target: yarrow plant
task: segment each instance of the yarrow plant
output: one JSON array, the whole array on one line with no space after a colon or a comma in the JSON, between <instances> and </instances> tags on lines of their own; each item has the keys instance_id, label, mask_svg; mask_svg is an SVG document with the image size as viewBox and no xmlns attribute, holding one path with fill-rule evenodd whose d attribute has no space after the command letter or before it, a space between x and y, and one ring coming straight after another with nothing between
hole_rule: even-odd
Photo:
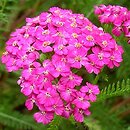
<instances>
[{"instance_id":1,"label":"yarrow plant","mask_svg":"<svg viewBox=\"0 0 130 130\"><path fill-rule=\"evenodd\" d=\"M95 14L99 16L98 17L101 23L110 24L114 25L113 26L112 33L116 36L120 36L123 32L125 36L127 39L128 37L128 43L130 43L130 11L125 7L117 6L107 5L109 6L101 5L98 7L97 5L95 8Z\"/></svg>"},{"instance_id":2,"label":"yarrow plant","mask_svg":"<svg viewBox=\"0 0 130 130\"><path fill-rule=\"evenodd\" d=\"M104 32L102 28L98 28L93 24L82 14L73 14L71 10L67 10L61 9L57 7L51 7L48 12L42 12L39 16L32 18L26 18L26 25L12 33L10 39L6 43L6 51L2 57L2 61L6 66L8 72L21 70L21 75L17 83L21 86L21 92L28 97L25 104L28 110L32 110L34 105L40 110L34 114L35 120L40 123L46 124L50 123L53 119L55 114L63 117L68 118L73 115L75 120L79 122L83 122L85 114L87 116L91 114L89 110L91 102L96 102L96 97L100 92L98 86L90 83L85 79L83 79L82 75L78 75L77 72L84 68L86 69L86 72L91 73L99 74L101 70L104 66L108 66L109 68L118 67L122 61L122 57L123 51L122 47L117 44L110 34ZM74 70L78 70L75 72Z\"/></svg>"}]
</instances>

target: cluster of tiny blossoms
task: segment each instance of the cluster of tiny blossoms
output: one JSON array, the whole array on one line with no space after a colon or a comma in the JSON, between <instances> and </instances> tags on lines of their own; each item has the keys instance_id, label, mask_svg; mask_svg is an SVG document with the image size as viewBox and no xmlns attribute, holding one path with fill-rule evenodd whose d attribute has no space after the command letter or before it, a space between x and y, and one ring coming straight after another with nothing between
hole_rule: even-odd
<instances>
[{"instance_id":1,"label":"cluster of tiny blossoms","mask_svg":"<svg viewBox=\"0 0 130 130\"><path fill-rule=\"evenodd\" d=\"M87 82L84 84L82 83L83 77L78 75L72 71L75 69L80 70L82 67L85 68L88 73L93 73L98 74L105 65L112 69L115 66L119 66L122 60L122 56L123 50L121 46L117 45L115 40L111 36L110 34L106 33L100 28L99 28L94 25L86 18L81 14L74 14L69 10L64 10L56 7L52 7L48 12L42 12L39 16L32 18L26 18L26 25L11 34L11 38L7 41L6 46L6 51L2 57L2 62L7 65L5 66L9 72L14 71L21 70L21 76L17 83L21 86L21 92L28 97L25 104L28 110L32 110L35 104L39 110L39 112L34 113L34 117L37 122L42 122L43 124L47 124L51 122L54 118L54 114L62 116L68 119L72 114L77 122L83 122L85 115L90 115L89 106L90 108L90 102L96 101L96 97L99 93L99 89L97 85L94 85ZM44 54L48 57L41 62L40 58Z\"/></svg>"},{"instance_id":2,"label":"cluster of tiny blossoms","mask_svg":"<svg viewBox=\"0 0 130 130\"><path fill-rule=\"evenodd\" d=\"M110 5L106 6L104 5L100 5L98 8L96 5L95 10L95 14L98 15L100 22L103 23L109 24L109 23L113 24L113 28L112 31L114 35L119 36L123 33L124 33L127 38L130 39L130 12L127 8L119 6L114 6ZM128 43L130 43L130 40L128 40Z\"/></svg>"}]
</instances>

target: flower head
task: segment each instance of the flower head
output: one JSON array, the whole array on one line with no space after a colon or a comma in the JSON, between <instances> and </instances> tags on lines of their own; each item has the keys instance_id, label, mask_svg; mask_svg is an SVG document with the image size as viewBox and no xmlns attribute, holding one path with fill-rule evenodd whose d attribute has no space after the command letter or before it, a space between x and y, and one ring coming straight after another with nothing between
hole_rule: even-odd
<instances>
[{"instance_id":1,"label":"flower head","mask_svg":"<svg viewBox=\"0 0 130 130\"><path fill-rule=\"evenodd\" d=\"M122 55L123 51L122 47L117 45L115 40L111 36L110 34L104 32L103 29L97 27L81 14L73 14L71 10L67 10L56 7L51 7L48 12L44 12L37 16L33 18L26 18L26 25L12 33L10 39L6 43L6 51L2 57L2 61L6 66L6 67L9 72L14 71L21 70L21 75L18 83L21 87L21 91L27 98L25 105L28 110L32 110L34 105L36 106L39 111L34 114L35 120L39 123L47 124L51 122L54 118L54 114L62 116L68 119L72 114L77 122L84 122L84 116L90 115L90 111L88 109L92 102L96 101L96 97L99 93L99 89L97 85L93 85L89 83L84 84L87 80L82 78L85 74L84 67L88 73L93 73L98 74L105 65L112 69L115 66L119 66L122 59ZM107 22L112 21L116 18L115 26L120 26L121 22L119 19L118 21L116 16L111 17L111 13L108 9L106 14L105 12L105 18L99 16L102 22ZM96 14L102 15L106 6L102 5L101 8L97 7ZM129 24L128 20L124 25L125 32L128 32ZM109 20L105 19L109 17ZM117 30L115 32L119 33Z\"/></svg>"}]
</instances>

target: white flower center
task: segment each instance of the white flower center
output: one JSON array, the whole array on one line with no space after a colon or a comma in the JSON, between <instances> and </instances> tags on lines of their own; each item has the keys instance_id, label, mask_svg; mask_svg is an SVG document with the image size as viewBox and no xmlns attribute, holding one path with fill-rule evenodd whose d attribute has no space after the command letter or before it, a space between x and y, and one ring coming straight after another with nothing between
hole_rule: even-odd
<instances>
[{"instance_id":1,"label":"white flower center","mask_svg":"<svg viewBox=\"0 0 130 130\"><path fill-rule=\"evenodd\" d=\"M89 35L85 38L89 41L93 41L95 39L90 35Z\"/></svg>"},{"instance_id":2,"label":"white flower center","mask_svg":"<svg viewBox=\"0 0 130 130\"><path fill-rule=\"evenodd\" d=\"M98 53L98 57L100 61L101 60L103 59L103 53Z\"/></svg>"},{"instance_id":3,"label":"white flower center","mask_svg":"<svg viewBox=\"0 0 130 130\"><path fill-rule=\"evenodd\" d=\"M73 38L78 38L78 34L76 33L72 33Z\"/></svg>"}]
</instances>

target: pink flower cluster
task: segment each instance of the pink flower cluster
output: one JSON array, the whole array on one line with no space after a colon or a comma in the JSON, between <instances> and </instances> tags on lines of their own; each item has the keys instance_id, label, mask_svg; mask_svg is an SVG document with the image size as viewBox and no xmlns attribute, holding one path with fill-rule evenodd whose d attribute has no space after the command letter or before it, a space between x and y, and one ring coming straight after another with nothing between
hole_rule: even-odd
<instances>
[{"instance_id":1,"label":"pink flower cluster","mask_svg":"<svg viewBox=\"0 0 130 130\"><path fill-rule=\"evenodd\" d=\"M117 6L107 5L109 6L101 5L98 7L97 5L95 8L95 14L99 16L98 17L101 23L112 24L113 24L113 26L112 33L117 36L120 36L123 32L127 38L130 39L130 11L125 7ZM128 43L130 43L130 40L128 40Z\"/></svg>"},{"instance_id":2,"label":"pink flower cluster","mask_svg":"<svg viewBox=\"0 0 130 130\"><path fill-rule=\"evenodd\" d=\"M2 61L6 66L6 67L9 72L13 71L22 70L20 80L19 78L18 83L21 87L21 91L24 95L28 97L25 104L28 110L32 110L35 104L40 111L33 115L37 122L42 122L43 124L47 124L51 122L54 118L54 114L69 118L72 114L77 122L83 122L84 118L84 115L90 115L89 106L90 108L90 102L96 101L96 97L99 93L99 89L97 85L94 85L87 82L84 84L82 83L83 77L73 72L73 68L79 70L84 67L88 73L93 73L98 74L105 65L112 69L115 66L119 66L122 60L122 56L123 50L121 46L117 45L115 41L110 34L106 33L100 28L99 28L94 25L86 18L81 14L73 14L70 10L66 10L55 7L53 7L47 12L42 12L39 16L32 18L26 18L26 25L11 34L11 38L7 41L6 46L6 51L2 57ZM47 58L42 61L40 57L45 54Z\"/></svg>"}]
</instances>

